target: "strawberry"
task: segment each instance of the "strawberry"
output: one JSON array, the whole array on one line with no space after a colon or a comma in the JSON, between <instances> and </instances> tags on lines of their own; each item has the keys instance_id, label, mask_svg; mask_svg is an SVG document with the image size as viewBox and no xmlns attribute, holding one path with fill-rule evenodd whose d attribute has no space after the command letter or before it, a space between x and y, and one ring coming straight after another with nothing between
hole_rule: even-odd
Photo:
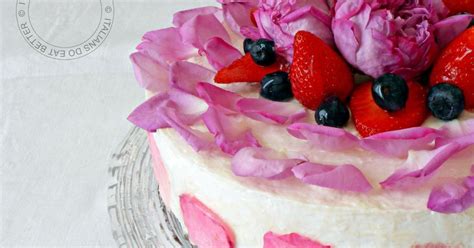
<instances>
[{"instance_id":1,"label":"strawberry","mask_svg":"<svg viewBox=\"0 0 474 248\"><path fill-rule=\"evenodd\" d=\"M454 14L464 12L468 12L474 14L474 3L471 1L473 0L443 0L444 3L448 8L452 14Z\"/></svg>"},{"instance_id":2,"label":"strawberry","mask_svg":"<svg viewBox=\"0 0 474 248\"><path fill-rule=\"evenodd\" d=\"M465 31L448 45L443 51L435 63L430 78L430 85L434 85L445 82L453 84L459 87L463 91L465 100L465 107L469 109L474 108L474 26Z\"/></svg>"},{"instance_id":3,"label":"strawberry","mask_svg":"<svg viewBox=\"0 0 474 248\"><path fill-rule=\"evenodd\" d=\"M229 66L220 70L216 75L214 79L215 82L225 84L239 82L259 82L268 74L279 71L283 71L288 72L288 67L287 62L282 58L278 58L276 63L270 66L264 67L256 64L248 52L246 55L239 59L235 61Z\"/></svg>"},{"instance_id":4,"label":"strawberry","mask_svg":"<svg viewBox=\"0 0 474 248\"><path fill-rule=\"evenodd\" d=\"M428 115L428 111L426 105L426 91L420 83L408 82L409 94L408 99L404 108L395 112L389 112L384 110L377 105L373 99L372 94L372 83L367 82L358 86L354 91L349 104L354 122L356 128L361 136L365 137L373 135L378 133L402 129L419 126L424 122Z\"/></svg>"},{"instance_id":5,"label":"strawberry","mask_svg":"<svg viewBox=\"0 0 474 248\"><path fill-rule=\"evenodd\" d=\"M324 43L321 39L309 32L304 31L300 31L295 35L294 46L294 54L293 63L290 69L290 79L292 86L292 90L295 97L301 104L310 109L315 110L327 96L336 95L340 100L345 101L352 91L354 83L352 74L350 69L342 57L339 56L331 47Z\"/></svg>"}]
</instances>

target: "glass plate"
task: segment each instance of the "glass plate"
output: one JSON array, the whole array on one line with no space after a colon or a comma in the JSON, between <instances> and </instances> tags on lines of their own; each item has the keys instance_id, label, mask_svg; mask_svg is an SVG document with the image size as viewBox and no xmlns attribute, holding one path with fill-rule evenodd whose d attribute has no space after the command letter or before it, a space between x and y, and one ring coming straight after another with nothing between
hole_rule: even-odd
<instances>
[{"instance_id":1,"label":"glass plate","mask_svg":"<svg viewBox=\"0 0 474 248\"><path fill-rule=\"evenodd\" d=\"M147 139L147 133L137 128L133 128L128 134L112 155L110 162L109 169L110 181L108 189L108 211L110 218L113 236L119 247L193 247L188 240L187 236L183 233L181 225L171 211L168 211L159 195L158 186L153 173L152 162Z\"/></svg>"}]
</instances>

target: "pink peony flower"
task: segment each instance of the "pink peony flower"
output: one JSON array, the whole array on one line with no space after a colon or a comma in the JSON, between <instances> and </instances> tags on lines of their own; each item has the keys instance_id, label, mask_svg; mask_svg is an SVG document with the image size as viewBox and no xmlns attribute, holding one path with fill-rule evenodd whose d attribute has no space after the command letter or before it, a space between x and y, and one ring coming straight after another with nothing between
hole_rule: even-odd
<instances>
[{"instance_id":1,"label":"pink peony flower","mask_svg":"<svg viewBox=\"0 0 474 248\"><path fill-rule=\"evenodd\" d=\"M377 77L385 73L396 73L408 79L418 76L431 65L438 51L467 27L471 19L471 15L459 15L446 18L448 14L448 10L440 0L412 0L408 1L396 0L391 1L385 0L338 0L335 7L335 15L332 22L332 27L336 44L342 54L348 62L363 72L373 77Z\"/></svg>"},{"instance_id":2,"label":"pink peony flower","mask_svg":"<svg viewBox=\"0 0 474 248\"><path fill-rule=\"evenodd\" d=\"M254 39L264 38L274 40L279 53L286 57L287 61L292 61L293 51L293 42L294 36L298 31L303 30L313 33L319 37L328 44L334 45L333 37L331 29L331 19L330 8L325 0L260 0L258 4L250 0L234 1L223 1L224 16L234 31L241 34L246 37ZM252 13L255 20L255 25L250 18L245 17Z\"/></svg>"}]
</instances>

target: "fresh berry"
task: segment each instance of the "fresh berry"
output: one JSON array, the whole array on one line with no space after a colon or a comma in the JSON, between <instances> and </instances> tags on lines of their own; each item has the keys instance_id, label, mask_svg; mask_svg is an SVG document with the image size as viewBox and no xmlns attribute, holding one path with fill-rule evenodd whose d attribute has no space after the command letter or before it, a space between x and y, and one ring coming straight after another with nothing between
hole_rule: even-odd
<instances>
[{"instance_id":1,"label":"fresh berry","mask_svg":"<svg viewBox=\"0 0 474 248\"><path fill-rule=\"evenodd\" d=\"M474 27L473 27L466 30L446 47L442 52L435 64L430 79L431 86L441 83L447 82L456 85L463 91L465 102L465 107L468 109L474 108Z\"/></svg>"},{"instance_id":2,"label":"fresh berry","mask_svg":"<svg viewBox=\"0 0 474 248\"><path fill-rule=\"evenodd\" d=\"M275 63L277 57L275 49L275 44L273 41L265 39L258 39L254 44L250 50L250 53L255 63L262 66L267 66L271 65Z\"/></svg>"},{"instance_id":3,"label":"fresh berry","mask_svg":"<svg viewBox=\"0 0 474 248\"><path fill-rule=\"evenodd\" d=\"M255 43L252 39L248 38L247 37L244 41L243 46L245 54L246 53L250 52L251 49Z\"/></svg>"},{"instance_id":4,"label":"fresh berry","mask_svg":"<svg viewBox=\"0 0 474 248\"><path fill-rule=\"evenodd\" d=\"M315 110L326 97L334 95L344 102L350 94L354 84L351 70L344 60L330 47L319 38L311 33L304 31L300 31L295 35L294 48L294 56L290 71L290 80L292 84L292 90L295 97L301 104L310 109Z\"/></svg>"},{"instance_id":5,"label":"fresh berry","mask_svg":"<svg viewBox=\"0 0 474 248\"><path fill-rule=\"evenodd\" d=\"M431 88L428 94L428 107L434 116L442 120L449 121L458 118L464 109L464 97L462 91L457 86L447 83L441 83L436 85Z\"/></svg>"},{"instance_id":6,"label":"fresh berry","mask_svg":"<svg viewBox=\"0 0 474 248\"><path fill-rule=\"evenodd\" d=\"M447 6L451 13L456 14L454 13L468 12L474 14L474 5L472 1L473 0L443 0L444 4Z\"/></svg>"},{"instance_id":7,"label":"fresh berry","mask_svg":"<svg viewBox=\"0 0 474 248\"><path fill-rule=\"evenodd\" d=\"M372 98L372 84L367 82L358 86L354 91L350 101L350 108L355 126L361 136L366 137L383 132L409 128L419 126L424 122L427 116L428 112L426 105L426 92L422 85L412 82L407 83L409 91L408 99L405 108L395 112L389 112L379 107Z\"/></svg>"},{"instance_id":8,"label":"fresh berry","mask_svg":"<svg viewBox=\"0 0 474 248\"><path fill-rule=\"evenodd\" d=\"M346 125L349 119L349 111L345 104L335 96L330 96L324 100L316 111L315 115L315 119L317 123L321 125L340 128Z\"/></svg>"},{"instance_id":9,"label":"fresh berry","mask_svg":"<svg viewBox=\"0 0 474 248\"><path fill-rule=\"evenodd\" d=\"M226 83L247 82L259 82L268 74L278 71L288 71L288 67L287 63L284 59L280 58L276 61L278 62L268 67L263 67L256 64L252 59L250 54L246 54L246 55L239 59L235 61L229 66L220 70L216 75L214 79L216 83L221 83L228 84Z\"/></svg>"},{"instance_id":10,"label":"fresh berry","mask_svg":"<svg viewBox=\"0 0 474 248\"><path fill-rule=\"evenodd\" d=\"M291 85L288 74L287 72L278 71L278 72L271 73L267 75L263 78L261 82L261 86L260 95L265 98L275 101L283 101L291 99L293 96L291 89Z\"/></svg>"},{"instance_id":11,"label":"fresh berry","mask_svg":"<svg viewBox=\"0 0 474 248\"><path fill-rule=\"evenodd\" d=\"M408 98L408 87L406 81L401 77L397 75L388 73L376 78L372 86L372 95L374 100L377 105L383 109L391 112L400 110L405 107L406 102Z\"/></svg>"}]
</instances>

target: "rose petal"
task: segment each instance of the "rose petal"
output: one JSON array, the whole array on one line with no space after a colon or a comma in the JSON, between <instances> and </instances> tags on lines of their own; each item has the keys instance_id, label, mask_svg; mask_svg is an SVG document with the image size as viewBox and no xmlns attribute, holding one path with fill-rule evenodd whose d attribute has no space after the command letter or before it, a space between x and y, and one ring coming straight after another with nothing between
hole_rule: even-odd
<instances>
[{"instance_id":1,"label":"rose petal","mask_svg":"<svg viewBox=\"0 0 474 248\"><path fill-rule=\"evenodd\" d=\"M135 125L149 132L155 132L157 129L169 127L168 123L162 119L157 116L157 111L164 106L169 103L169 95L166 93L162 93L154 96L149 99L145 102L140 105L129 115L127 119Z\"/></svg>"},{"instance_id":2,"label":"rose petal","mask_svg":"<svg viewBox=\"0 0 474 248\"><path fill-rule=\"evenodd\" d=\"M240 150L232 159L232 170L235 175L245 177L256 177L277 180L286 178L292 175L291 169L300 163L304 162L303 160L295 159L287 159L280 154L268 148L262 148L248 147Z\"/></svg>"},{"instance_id":3,"label":"rose petal","mask_svg":"<svg viewBox=\"0 0 474 248\"><path fill-rule=\"evenodd\" d=\"M376 152L386 156L403 157L407 157L410 150L429 150L433 148L432 142L441 135L437 130L429 128L419 127L415 127L415 128L386 132L368 137L361 140L361 145L364 149Z\"/></svg>"},{"instance_id":4,"label":"rose petal","mask_svg":"<svg viewBox=\"0 0 474 248\"><path fill-rule=\"evenodd\" d=\"M136 52L130 55L130 59L132 63L136 79L141 87L153 92L165 92L169 87L168 70L168 66L160 63L154 60L148 56L140 52Z\"/></svg>"},{"instance_id":5,"label":"rose petal","mask_svg":"<svg viewBox=\"0 0 474 248\"><path fill-rule=\"evenodd\" d=\"M444 47L465 30L469 25L473 16L468 14L462 15L455 15L447 18L433 25L434 30L437 40L438 44L442 47Z\"/></svg>"},{"instance_id":6,"label":"rose petal","mask_svg":"<svg viewBox=\"0 0 474 248\"><path fill-rule=\"evenodd\" d=\"M258 1L250 1L246 2L242 1L243 2L231 2L222 5L225 20L236 34L241 34L241 27L250 27L254 25L251 20L250 14L252 9L256 8L257 4L255 3Z\"/></svg>"},{"instance_id":7,"label":"rose petal","mask_svg":"<svg viewBox=\"0 0 474 248\"><path fill-rule=\"evenodd\" d=\"M238 112L237 103L242 97L239 95L208 83L198 83L196 90L197 90L199 96L211 106L217 107L222 111L227 114L234 114Z\"/></svg>"},{"instance_id":8,"label":"rose petal","mask_svg":"<svg viewBox=\"0 0 474 248\"><path fill-rule=\"evenodd\" d=\"M463 179L451 182L445 183L441 185L436 187L431 191L428 202L427 207L432 210L436 212L445 213L457 213L462 212L474 206L474 164L471 169L471 175Z\"/></svg>"},{"instance_id":9,"label":"rose petal","mask_svg":"<svg viewBox=\"0 0 474 248\"><path fill-rule=\"evenodd\" d=\"M343 129L305 123L295 123L287 128L287 131L293 136L300 139L309 140L311 144L320 149L331 151L338 151L345 150L357 147L358 143L358 138Z\"/></svg>"},{"instance_id":10,"label":"rose petal","mask_svg":"<svg viewBox=\"0 0 474 248\"><path fill-rule=\"evenodd\" d=\"M242 57L242 55L239 50L235 48L231 45L219 37L215 37L210 39L204 46L204 52L207 58L209 63L217 70L221 70L223 68L228 66L238 59Z\"/></svg>"},{"instance_id":11,"label":"rose petal","mask_svg":"<svg viewBox=\"0 0 474 248\"><path fill-rule=\"evenodd\" d=\"M399 170L396 171L384 181L380 183L382 187L391 189L400 188L406 188L420 185L429 180L449 158L468 147L474 144L474 134L466 136L451 140L431 151L422 151L414 152L409 155L408 159Z\"/></svg>"},{"instance_id":12,"label":"rose petal","mask_svg":"<svg viewBox=\"0 0 474 248\"><path fill-rule=\"evenodd\" d=\"M305 183L327 188L344 191L360 192L364 193L369 191L373 188L361 171L356 167L352 165L343 165L339 166L325 165L308 162L305 162L293 168L292 170L295 176Z\"/></svg>"},{"instance_id":13,"label":"rose petal","mask_svg":"<svg viewBox=\"0 0 474 248\"><path fill-rule=\"evenodd\" d=\"M206 7L195 8L191 9L177 12L173 15L173 23L176 27L180 27L184 25L187 22L200 15L211 15L209 14L215 15L218 19L222 20L222 13L220 9L216 7L210 6Z\"/></svg>"},{"instance_id":14,"label":"rose petal","mask_svg":"<svg viewBox=\"0 0 474 248\"><path fill-rule=\"evenodd\" d=\"M290 124L305 118L307 114L304 108L300 107L300 106L288 103L270 101L265 99L249 98L243 98L237 102L237 107L240 112L244 115L250 118L255 120L260 121L271 124Z\"/></svg>"},{"instance_id":15,"label":"rose petal","mask_svg":"<svg viewBox=\"0 0 474 248\"><path fill-rule=\"evenodd\" d=\"M197 51L192 45L184 43L178 29L176 28L167 28L148 32L143 36L143 41L138 45L137 50L138 50L152 58L156 61L171 63L176 61L183 60L187 59L193 55L197 54Z\"/></svg>"},{"instance_id":16,"label":"rose petal","mask_svg":"<svg viewBox=\"0 0 474 248\"><path fill-rule=\"evenodd\" d=\"M215 72L212 71L200 65L185 61L179 61L171 65L170 70L170 81L172 85L184 91L194 95L197 95L196 87L198 82L212 82Z\"/></svg>"},{"instance_id":17,"label":"rose petal","mask_svg":"<svg viewBox=\"0 0 474 248\"><path fill-rule=\"evenodd\" d=\"M454 138L466 135L472 133L474 133L474 119L467 119L469 120L459 121L452 121L449 123L443 126L440 130L444 137L449 138Z\"/></svg>"},{"instance_id":18,"label":"rose petal","mask_svg":"<svg viewBox=\"0 0 474 248\"><path fill-rule=\"evenodd\" d=\"M201 116L208 129L215 137L216 144L220 147L222 151L228 154L233 155L241 149L245 147L260 147L258 142L249 129L242 129L237 121L230 116L224 114L212 106Z\"/></svg>"},{"instance_id":19,"label":"rose petal","mask_svg":"<svg viewBox=\"0 0 474 248\"><path fill-rule=\"evenodd\" d=\"M312 240L306 237L300 235L296 233L292 233L283 235L279 235L272 232L267 232L264 236L264 248L304 248L330 248L331 246L321 244L320 242Z\"/></svg>"},{"instance_id":20,"label":"rose petal","mask_svg":"<svg viewBox=\"0 0 474 248\"><path fill-rule=\"evenodd\" d=\"M230 248L234 247L235 242L234 236L231 230L218 215L217 215L196 198L186 194L180 195L180 206L183 217L184 223L188 231L190 240L193 244L199 247L215 247Z\"/></svg>"},{"instance_id":21,"label":"rose petal","mask_svg":"<svg viewBox=\"0 0 474 248\"><path fill-rule=\"evenodd\" d=\"M210 39L215 37L219 37L225 41L230 43L230 38L227 32L224 27L218 19L212 13L207 15L199 15L194 17L190 20L182 25L179 30L184 42L191 44L195 47L201 50L204 48L204 44Z\"/></svg>"}]
</instances>

